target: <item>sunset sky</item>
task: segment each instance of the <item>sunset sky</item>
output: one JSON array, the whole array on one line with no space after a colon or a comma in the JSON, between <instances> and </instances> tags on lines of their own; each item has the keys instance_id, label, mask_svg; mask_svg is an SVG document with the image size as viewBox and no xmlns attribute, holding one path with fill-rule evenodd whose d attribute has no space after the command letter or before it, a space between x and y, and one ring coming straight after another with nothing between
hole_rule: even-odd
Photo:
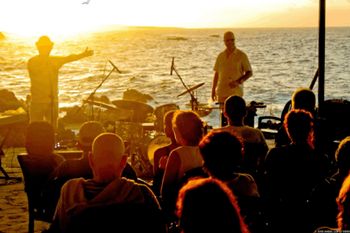
<instances>
[{"instance_id":1,"label":"sunset sky","mask_svg":"<svg viewBox=\"0 0 350 233\"><path fill-rule=\"evenodd\" d=\"M85 0L0 0L0 31L8 32L23 35L54 34L74 34L85 31L100 29L105 26L118 25L145 26L161 26L195 28L230 27L312 27L318 25L318 8L319 0L90 0L89 4L82 4ZM350 0L327 0L327 26L350 26Z\"/></svg>"}]
</instances>

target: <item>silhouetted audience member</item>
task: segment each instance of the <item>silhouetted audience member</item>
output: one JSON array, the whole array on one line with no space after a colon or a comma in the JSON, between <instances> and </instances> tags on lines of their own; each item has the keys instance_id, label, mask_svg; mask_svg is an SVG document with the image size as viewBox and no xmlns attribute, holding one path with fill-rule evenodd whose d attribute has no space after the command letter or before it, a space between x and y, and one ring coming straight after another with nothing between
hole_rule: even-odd
<instances>
[{"instance_id":1,"label":"silhouetted audience member","mask_svg":"<svg viewBox=\"0 0 350 233\"><path fill-rule=\"evenodd\" d=\"M284 123L288 135L292 143L282 147L276 147L270 150L265 161L266 190L265 197L267 200L267 209L270 213L271 232L310 232L314 229L312 216L309 203L313 189L325 176L325 169L324 161L320 155L315 152L313 141L313 117L308 111L293 109L286 115Z\"/></svg>"},{"instance_id":2,"label":"silhouetted audience member","mask_svg":"<svg viewBox=\"0 0 350 233\"><path fill-rule=\"evenodd\" d=\"M180 146L173 150L171 152L168 158L165 169L161 189L161 196L167 212L171 213L175 207L175 203L181 181L187 171L202 166L203 161L199 151L198 145L203 136L204 127L199 115L192 111L177 110L173 116L172 125L176 141Z\"/></svg>"},{"instance_id":3,"label":"silhouetted audience member","mask_svg":"<svg viewBox=\"0 0 350 233\"><path fill-rule=\"evenodd\" d=\"M62 188L60 198L58 202L54 218L49 230L52 232L64 232L71 216L91 206L102 204L106 205L115 204L143 204L148 205L154 208L159 208L159 204L154 194L147 186L135 183L134 181L121 177L122 172L126 165L127 157L125 153L124 141L117 135L112 133L102 133L94 141L92 147L92 152L89 156L89 163L93 172L93 178L88 180L81 178L72 179L66 182ZM115 229L118 229L117 224Z\"/></svg>"},{"instance_id":4,"label":"silhouetted audience member","mask_svg":"<svg viewBox=\"0 0 350 233\"><path fill-rule=\"evenodd\" d=\"M339 212L338 216L337 217L338 229L342 231L346 231L344 230L350 231L350 175L348 175L345 179L343 183L338 196L337 201Z\"/></svg>"},{"instance_id":5,"label":"silhouetted audience member","mask_svg":"<svg viewBox=\"0 0 350 233\"><path fill-rule=\"evenodd\" d=\"M350 172L350 136L348 136L341 141L335 153L336 165L337 163L338 171L331 177L337 181L337 186L340 188L344 180L348 175Z\"/></svg>"},{"instance_id":6,"label":"silhouetted audience member","mask_svg":"<svg viewBox=\"0 0 350 233\"><path fill-rule=\"evenodd\" d=\"M29 124L27 129L25 141L25 147L28 154L31 158L35 159L39 162L43 164L52 172L63 162L65 161L64 157L54 153L55 141L55 137L54 130L51 124L45 121L34 121Z\"/></svg>"},{"instance_id":7,"label":"silhouetted audience member","mask_svg":"<svg viewBox=\"0 0 350 233\"><path fill-rule=\"evenodd\" d=\"M79 130L78 139L78 146L83 152L82 158L76 159L67 160L59 166L56 172L57 177L66 179L82 177L87 179L88 178L92 178L92 171L89 165L88 155L91 151L92 145L93 140L101 133L105 132L105 130L101 123L96 121L89 121L82 124Z\"/></svg>"},{"instance_id":8,"label":"silhouetted audience member","mask_svg":"<svg viewBox=\"0 0 350 233\"><path fill-rule=\"evenodd\" d=\"M348 175L344 180L336 198L337 208L338 206L338 212L336 218L337 224L337 228L335 227L320 227L315 230L314 233L335 232L349 232L350 230L350 175Z\"/></svg>"},{"instance_id":9,"label":"silhouetted audience member","mask_svg":"<svg viewBox=\"0 0 350 233\"><path fill-rule=\"evenodd\" d=\"M177 215L179 219L179 225L181 232L186 233L213 232L218 232L223 233L227 232L248 233L249 231L240 214L239 207L236 202L235 197L230 189L223 183L218 180L211 178L198 179L190 180L186 185L182 187L179 193L177 203Z\"/></svg>"},{"instance_id":10,"label":"silhouetted audience member","mask_svg":"<svg viewBox=\"0 0 350 233\"><path fill-rule=\"evenodd\" d=\"M66 181L73 178L77 178L81 177L87 179L92 179L93 175L90 165L89 166L88 154L91 153L93 140L100 134L106 132L103 126L100 122L96 121L87 121L82 124L79 130L78 139L78 146L83 152L82 158L78 159L70 159L65 161L56 169L55 173L55 177L64 183ZM134 170L128 163L123 171L122 176L131 179L136 180L137 178L136 172Z\"/></svg>"},{"instance_id":11,"label":"silhouetted audience member","mask_svg":"<svg viewBox=\"0 0 350 233\"><path fill-rule=\"evenodd\" d=\"M263 134L260 130L246 125L244 125L244 119L247 114L247 109L245 101L242 97L236 96L230 96L225 100L224 105L224 115L227 119L228 125L218 129L220 130L227 131L233 133L243 139L245 150L245 155L243 160L242 169L256 177L261 163L264 159L268 150L268 147Z\"/></svg>"},{"instance_id":12,"label":"silhouetted audience member","mask_svg":"<svg viewBox=\"0 0 350 233\"><path fill-rule=\"evenodd\" d=\"M163 119L164 125L164 131L165 135L169 138L171 142L167 145L159 148L154 152L154 172L153 185L152 187L154 192L158 195L160 194L160 189L165 168L168 156L170 155L171 151L179 146L177 142L176 141L174 133L172 127L172 121L175 111L176 110L172 110L167 112L164 116L164 121Z\"/></svg>"},{"instance_id":13,"label":"silhouetted audience member","mask_svg":"<svg viewBox=\"0 0 350 233\"><path fill-rule=\"evenodd\" d=\"M260 212L261 208L260 196L258 190L257 184L252 176L248 174L240 172L240 165L243 159L243 147L242 143L237 136L229 132L223 131L212 131L205 136L201 141L199 145L200 151L204 161L204 169L208 172L210 176L218 179L226 183L236 196L243 216L251 231L254 232L261 232L263 225L263 219Z\"/></svg>"},{"instance_id":14,"label":"silhouetted audience member","mask_svg":"<svg viewBox=\"0 0 350 233\"><path fill-rule=\"evenodd\" d=\"M35 174L35 182L31 183L31 189L38 193L41 197L41 204L46 207L47 215L52 217L59 197L61 185L54 180L54 171L65 161L64 157L54 153L55 137L53 126L49 123L45 121L34 121L29 124L27 129L25 141L25 145L28 156L27 162Z\"/></svg>"},{"instance_id":15,"label":"silhouetted audience member","mask_svg":"<svg viewBox=\"0 0 350 233\"><path fill-rule=\"evenodd\" d=\"M336 197L338 196L340 190L345 179L350 173L350 135L341 141L335 153L335 157L338 170L331 176L326 178L319 184L315 190L314 195L314 204L316 209L314 213L321 213L319 214L314 214L318 217L317 222L319 226L325 226L323 225L334 227L336 226L336 217L338 213L338 209L336 201Z\"/></svg>"},{"instance_id":16,"label":"silhouetted audience member","mask_svg":"<svg viewBox=\"0 0 350 233\"><path fill-rule=\"evenodd\" d=\"M292 95L291 106L289 104L287 107L282 113L281 119L283 123L285 116L289 111L291 109L287 108L289 107L292 109L302 109L307 111L311 113L313 117L313 119L316 119L316 99L315 95L311 89L307 88L297 88ZM289 144L291 142L288 136L284 125L282 125L277 134L275 138L275 143L276 147L277 147Z\"/></svg>"}]
</instances>

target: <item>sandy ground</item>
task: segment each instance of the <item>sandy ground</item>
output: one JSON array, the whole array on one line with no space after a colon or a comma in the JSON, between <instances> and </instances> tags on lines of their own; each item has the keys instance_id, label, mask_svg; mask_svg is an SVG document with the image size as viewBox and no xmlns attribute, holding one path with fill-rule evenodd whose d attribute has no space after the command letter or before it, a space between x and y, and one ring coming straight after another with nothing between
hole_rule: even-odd
<instances>
[{"instance_id":1,"label":"sandy ground","mask_svg":"<svg viewBox=\"0 0 350 233\"><path fill-rule=\"evenodd\" d=\"M24 191L24 182L6 184L4 179L0 179L0 233L28 233L28 214L27 197ZM2 159L2 165L8 174L13 177L21 177L22 175L21 170L17 161L16 155L24 151L23 148L17 148L15 149L12 148L8 149L4 149L5 155ZM40 232L44 229L48 227L48 223L43 222L39 221L35 221L35 232ZM0 174L1 176L4 174Z\"/></svg>"}]
</instances>

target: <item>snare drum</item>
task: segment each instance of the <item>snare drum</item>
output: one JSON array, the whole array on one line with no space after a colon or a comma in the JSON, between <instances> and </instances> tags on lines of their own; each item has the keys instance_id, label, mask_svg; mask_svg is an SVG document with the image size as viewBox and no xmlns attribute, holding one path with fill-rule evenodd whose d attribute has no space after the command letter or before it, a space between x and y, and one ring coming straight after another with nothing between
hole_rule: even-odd
<instances>
[{"instance_id":1,"label":"snare drum","mask_svg":"<svg viewBox=\"0 0 350 233\"><path fill-rule=\"evenodd\" d=\"M154 165L154 154L156 150L160 148L168 145L171 144L171 140L167 137L164 135L159 135L152 139L148 145L147 154L149 161L152 165L153 167Z\"/></svg>"},{"instance_id":2,"label":"snare drum","mask_svg":"<svg viewBox=\"0 0 350 233\"><path fill-rule=\"evenodd\" d=\"M154 111L154 115L156 116L156 120L154 124L156 131L161 132L163 132L164 128L164 123L163 119L165 114L169 111L174 110L178 110L179 108L179 106L178 105L174 103L169 103L171 104L167 104L156 107Z\"/></svg>"}]
</instances>

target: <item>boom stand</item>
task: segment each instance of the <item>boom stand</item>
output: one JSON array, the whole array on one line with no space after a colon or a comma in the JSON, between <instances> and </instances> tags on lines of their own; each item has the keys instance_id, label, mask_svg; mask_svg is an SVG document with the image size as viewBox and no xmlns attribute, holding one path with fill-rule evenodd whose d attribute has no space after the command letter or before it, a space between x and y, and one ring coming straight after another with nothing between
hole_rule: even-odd
<instances>
[{"instance_id":1,"label":"boom stand","mask_svg":"<svg viewBox=\"0 0 350 233\"><path fill-rule=\"evenodd\" d=\"M78 109L78 111L82 108L85 103L86 102L90 100L93 102L94 96L96 92L109 77L115 69L118 73L122 74L121 73L121 71L109 60L108 60L111 64L113 67L113 68L107 75L93 91L88 97L88 99L87 97L85 101L84 99L82 106ZM92 104L92 108L91 115L92 115L91 120L94 120L94 115L93 106Z\"/></svg>"},{"instance_id":2,"label":"boom stand","mask_svg":"<svg viewBox=\"0 0 350 233\"><path fill-rule=\"evenodd\" d=\"M194 97L193 93L190 89L184 82L182 78L179 74L175 67L174 62L174 56L172 59L172 63L171 68L170 75L172 75L172 71L174 71L187 91L190 95L191 99L190 101L191 105L191 108L193 111L198 110L198 100Z\"/></svg>"}]
</instances>

